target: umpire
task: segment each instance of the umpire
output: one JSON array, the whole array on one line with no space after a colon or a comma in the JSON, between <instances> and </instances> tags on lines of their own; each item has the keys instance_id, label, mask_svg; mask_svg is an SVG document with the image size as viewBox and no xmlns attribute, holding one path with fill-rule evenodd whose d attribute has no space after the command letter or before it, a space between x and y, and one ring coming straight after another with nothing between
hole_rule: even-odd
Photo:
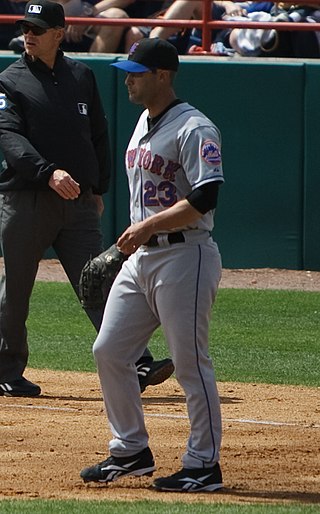
<instances>
[{"instance_id":1,"label":"umpire","mask_svg":"<svg viewBox=\"0 0 320 514\"><path fill-rule=\"evenodd\" d=\"M35 0L27 2L24 19L18 21L25 40L25 54L0 74L0 147L5 157L0 174L0 239L5 271L0 282L0 395L21 396L39 396L41 389L23 376L28 360L28 351L26 323L30 299L40 260L47 249L53 247L76 293L82 268L87 260L103 252L103 238L101 228L101 215L104 209L102 195L107 191L110 175L110 154L107 125L93 72L90 68L81 63L66 57L59 48L64 36L64 10L60 4L46 0ZM101 324L103 309L95 311L87 309L87 314L98 331ZM153 362L151 354L146 351L146 358ZM157 370L162 369L160 360Z\"/></svg>"}]
</instances>

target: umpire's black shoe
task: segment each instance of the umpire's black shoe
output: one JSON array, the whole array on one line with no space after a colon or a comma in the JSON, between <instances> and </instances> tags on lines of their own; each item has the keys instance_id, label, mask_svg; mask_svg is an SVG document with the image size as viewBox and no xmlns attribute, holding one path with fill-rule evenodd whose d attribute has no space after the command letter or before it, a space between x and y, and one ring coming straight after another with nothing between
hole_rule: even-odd
<instances>
[{"instance_id":1,"label":"umpire's black shoe","mask_svg":"<svg viewBox=\"0 0 320 514\"><path fill-rule=\"evenodd\" d=\"M37 385L33 383L23 377L13 381L0 383L0 396L21 397L34 397L39 396L41 392L41 388Z\"/></svg>"},{"instance_id":2,"label":"umpire's black shoe","mask_svg":"<svg viewBox=\"0 0 320 514\"><path fill-rule=\"evenodd\" d=\"M151 450L148 447L136 454L129 457L117 457L111 456L106 460L91 467L86 468L81 471L80 475L84 482L113 482L124 476L152 476L156 468Z\"/></svg>"},{"instance_id":3,"label":"umpire's black shoe","mask_svg":"<svg viewBox=\"0 0 320 514\"><path fill-rule=\"evenodd\" d=\"M153 484L154 488L161 491L186 492L213 491L220 489L223 487L220 465L217 463L214 467L210 468L192 469L183 468L178 472L170 476L156 479Z\"/></svg>"},{"instance_id":4,"label":"umpire's black shoe","mask_svg":"<svg viewBox=\"0 0 320 514\"><path fill-rule=\"evenodd\" d=\"M137 371L139 379L141 394L145 391L146 387L150 385L157 385L165 381L171 376L174 371L174 366L172 360L167 358L163 360L137 364Z\"/></svg>"}]
</instances>

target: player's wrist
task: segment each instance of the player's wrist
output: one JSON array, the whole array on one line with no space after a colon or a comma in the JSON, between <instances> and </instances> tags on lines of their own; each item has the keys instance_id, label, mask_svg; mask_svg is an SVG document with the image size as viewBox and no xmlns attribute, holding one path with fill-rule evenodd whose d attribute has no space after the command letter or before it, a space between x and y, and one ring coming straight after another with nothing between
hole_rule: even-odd
<instances>
[{"instance_id":1,"label":"player's wrist","mask_svg":"<svg viewBox=\"0 0 320 514\"><path fill-rule=\"evenodd\" d=\"M154 219L155 215L154 215L147 218L141 223L143 223L143 227L146 232L149 236L150 237L158 232L158 227Z\"/></svg>"}]
</instances>

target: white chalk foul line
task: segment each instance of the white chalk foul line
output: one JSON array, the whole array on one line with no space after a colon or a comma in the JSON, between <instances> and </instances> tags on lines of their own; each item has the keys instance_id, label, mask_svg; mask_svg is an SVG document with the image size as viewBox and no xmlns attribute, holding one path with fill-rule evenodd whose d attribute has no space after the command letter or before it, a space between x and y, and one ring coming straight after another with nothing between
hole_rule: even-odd
<instances>
[{"instance_id":1,"label":"white chalk foul line","mask_svg":"<svg viewBox=\"0 0 320 514\"><path fill-rule=\"evenodd\" d=\"M235 418L223 418L223 422L228 422L250 424L257 424L273 426L287 426L307 428L320 428L320 424L310 424L310 425L288 422L282 422L262 420L249 419ZM12 408L20 408L44 410L74 412L78 412L78 409L73 408L61 407L53 407L45 405L39 406L32 405L10 404L3 404L3 407ZM146 417L162 418L177 419L184 419L188 420L188 416L186 415L169 414L153 413L145 413Z\"/></svg>"},{"instance_id":2,"label":"white chalk foul line","mask_svg":"<svg viewBox=\"0 0 320 514\"><path fill-rule=\"evenodd\" d=\"M224 418L223 421L226 422L235 422L240 423L259 424L267 425L280 426L291 426L295 427L312 428L320 428L320 425L316 424L304 424L289 422L282 422L270 421L260 420L248 419L228 418Z\"/></svg>"},{"instance_id":3,"label":"white chalk foul line","mask_svg":"<svg viewBox=\"0 0 320 514\"><path fill-rule=\"evenodd\" d=\"M262 420L247 419L229 418L223 418L223 422L245 423L252 424L274 425L275 426L288 426L308 428L320 428L320 425L316 424L310 424L310 425L295 423L281 422ZM150 417L167 418L180 419L188 419L187 415L163 414L149 414L144 415Z\"/></svg>"}]
</instances>

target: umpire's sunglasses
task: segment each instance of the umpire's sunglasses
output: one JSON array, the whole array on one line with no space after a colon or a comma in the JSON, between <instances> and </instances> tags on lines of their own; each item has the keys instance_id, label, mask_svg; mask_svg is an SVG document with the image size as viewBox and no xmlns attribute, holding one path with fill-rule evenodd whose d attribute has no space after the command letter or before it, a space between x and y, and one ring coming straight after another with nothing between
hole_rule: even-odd
<instances>
[{"instance_id":1,"label":"umpire's sunglasses","mask_svg":"<svg viewBox=\"0 0 320 514\"><path fill-rule=\"evenodd\" d=\"M44 28L34 25L30 25L26 23L21 23L20 27L23 34L28 34L30 30L34 36L40 36L46 33L48 29Z\"/></svg>"}]
</instances>

